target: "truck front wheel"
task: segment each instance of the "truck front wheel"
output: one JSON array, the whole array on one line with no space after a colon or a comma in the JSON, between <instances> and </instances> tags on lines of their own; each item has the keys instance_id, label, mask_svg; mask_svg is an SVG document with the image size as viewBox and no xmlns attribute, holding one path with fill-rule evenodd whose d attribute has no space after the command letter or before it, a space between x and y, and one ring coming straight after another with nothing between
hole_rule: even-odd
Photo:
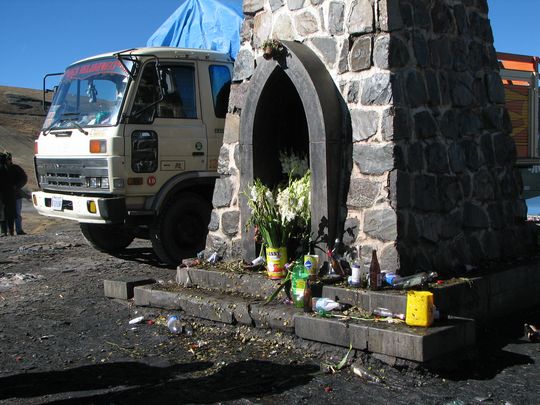
<instances>
[{"instance_id":1,"label":"truck front wheel","mask_svg":"<svg viewBox=\"0 0 540 405\"><path fill-rule=\"evenodd\" d=\"M134 238L134 233L123 225L106 225L100 224L80 223L80 228L83 235L89 244L96 249L102 252L111 254L118 253L130 245Z\"/></svg>"},{"instance_id":2,"label":"truck front wheel","mask_svg":"<svg viewBox=\"0 0 540 405\"><path fill-rule=\"evenodd\" d=\"M175 266L179 264L183 258L193 257L200 251L204 249L206 240L211 213L211 205L199 195L191 193L185 193L180 195L172 201L167 204L158 216L150 231L150 236L153 248L158 257L167 264Z\"/></svg>"}]
</instances>

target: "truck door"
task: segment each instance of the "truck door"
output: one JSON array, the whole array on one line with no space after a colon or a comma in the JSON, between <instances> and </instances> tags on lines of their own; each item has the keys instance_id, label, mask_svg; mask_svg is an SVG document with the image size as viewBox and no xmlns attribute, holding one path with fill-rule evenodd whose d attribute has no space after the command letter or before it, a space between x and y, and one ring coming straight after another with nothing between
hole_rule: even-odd
<instances>
[{"instance_id":1,"label":"truck door","mask_svg":"<svg viewBox=\"0 0 540 405\"><path fill-rule=\"evenodd\" d=\"M206 170L207 164L207 146L206 129L202 119L200 104L200 93L197 85L198 81L195 63L161 63L149 62L144 67L133 102L129 122L125 127L126 168L128 173L128 189L132 192L139 190L145 194L155 193L168 179L182 172ZM129 178L139 179L130 184Z\"/></svg>"}]
</instances>

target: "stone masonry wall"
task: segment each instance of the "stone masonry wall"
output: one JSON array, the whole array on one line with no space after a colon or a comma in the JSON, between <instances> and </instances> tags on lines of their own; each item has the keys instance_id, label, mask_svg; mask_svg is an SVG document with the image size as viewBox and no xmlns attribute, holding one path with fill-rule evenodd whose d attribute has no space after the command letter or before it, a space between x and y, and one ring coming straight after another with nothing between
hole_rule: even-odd
<instances>
[{"instance_id":1,"label":"stone masonry wall","mask_svg":"<svg viewBox=\"0 0 540 405\"><path fill-rule=\"evenodd\" d=\"M219 163L221 178L216 185L207 249L219 251L226 256L241 256L240 210L238 202L240 178L239 157L239 123L250 78L261 60L261 43L268 38L299 41L313 50L326 65L349 110L352 127L352 167L344 226L353 230L353 234L344 233L344 242L351 246L361 246L366 265L373 249L378 249L382 270L397 270L402 274L435 269L443 271L467 264L516 256L531 243L531 234L523 225L527 209L520 198L521 178L514 168L515 146L509 135L511 130L504 104L504 92L499 76L486 0L245 0L241 50L235 63L233 83Z\"/></svg>"}]
</instances>

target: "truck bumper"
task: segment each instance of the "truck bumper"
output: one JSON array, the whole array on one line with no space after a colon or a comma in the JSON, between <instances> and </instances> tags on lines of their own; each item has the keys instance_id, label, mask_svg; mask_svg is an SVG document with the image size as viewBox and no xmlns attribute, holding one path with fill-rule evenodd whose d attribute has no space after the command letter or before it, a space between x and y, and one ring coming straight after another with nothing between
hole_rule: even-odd
<instances>
[{"instance_id":1,"label":"truck bumper","mask_svg":"<svg viewBox=\"0 0 540 405\"><path fill-rule=\"evenodd\" d=\"M126 212L125 197L100 198L96 197L86 197L52 193L40 191L32 193L33 205L39 214L46 216L69 219L85 223L99 223L103 224L122 223L126 217Z\"/></svg>"}]
</instances>

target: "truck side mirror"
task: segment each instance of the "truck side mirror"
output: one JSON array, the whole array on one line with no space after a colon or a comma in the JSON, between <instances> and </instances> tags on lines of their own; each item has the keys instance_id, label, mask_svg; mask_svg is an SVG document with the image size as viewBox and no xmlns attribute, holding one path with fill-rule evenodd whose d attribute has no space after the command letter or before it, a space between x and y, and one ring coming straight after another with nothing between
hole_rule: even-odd
<instances>
[{"instance_id":1,"label":"truck side mirror","mask_svg":"<svg viewBox=\"0 0 540 405\"><path fill-rule=\"evenodd\" d=\"M164 95L172 95L176 93L176 87L172 73L171 69L169 68L164 68L160 70L160 84Z\"/></svg>"}]
</instances>

